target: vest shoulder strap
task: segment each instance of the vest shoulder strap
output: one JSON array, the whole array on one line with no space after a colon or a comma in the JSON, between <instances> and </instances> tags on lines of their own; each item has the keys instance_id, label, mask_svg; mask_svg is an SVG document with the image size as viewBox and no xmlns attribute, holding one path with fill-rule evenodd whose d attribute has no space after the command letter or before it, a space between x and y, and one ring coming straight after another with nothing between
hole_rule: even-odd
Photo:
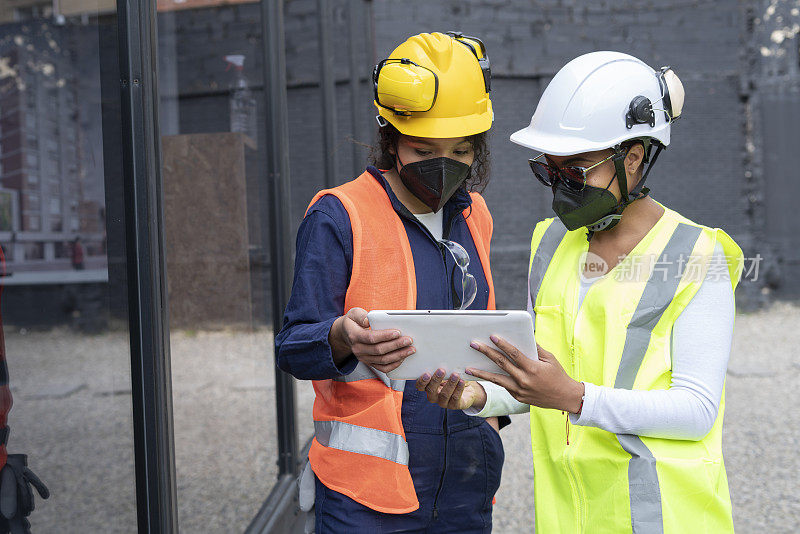
<instances>
[{"instance_id":1,"label":"vest shoulder strap","mask_svg":"<svg viewBox=\"0 0 800 534\"><path fill-rule=\"evenodd\" d=\"M727 259L730 278L734 290L739 282L743 271L744 263L744 258L742 250L739 246L726 232L718 228L713 229L715 236L715 241L721 245Z\"/></svg>"},{"instance_id":2,"label":"vest shoulder strap","mask_svg":"<svg viewBox=\"0 0 800 534\"><path fill-rule=\"evenodd\" d=\"M733 288L735 289L741 277L744 264L743 252L739 246L726 232L719 228L713 228L697 223L674 211L665 207L665 215L675 219L679 222L688 225L696 227L701 229L703 237L708 241L708 255L712 254L717 244L720 245L726 258L730 278Z\"/></svg>"},{"instance_id":3,"label":"vest shoulder strap","mask_svg":"<svg viewBox=\"0 0 800 534\"><path fill-rule=\"evenodd\" d=\"M491 272L490 263L490 254L491 240L493 232L493 220L483 197L478 192L471 192L470 195L472 202L469 208L465 209L463 213L478 253L482 265L489 289L487 309L492 310L496 309L495 294Z\"/></svg>"},{"instance_id":4,"label":"vest shoulder strap","mask_svg":"<svg viewBox=\"0 0 800 534\"><path fill-rule=\"evenodd\" d=\"M350 282L345 299L345 313L355 306L368 310L377 309L414 309L416 304L416 278L412 252L404 226L394 209L384 187L366 170L358 178L335 188L321 191L314 197L309 208L321 197L328 194L335 196L341 201L349 216L353 239L353 264Z\"/></svg>"},{"instance_id":5,"label":"vest shoulder strap","mask_svg":"<svg viewBox=\"0 0 800 534\"><path fill-rule=\"evenodd\" d=\"M480 233L480 235L488 251L493 229L493 220L484 199L481 194L471 191L470 195L472 202L471 207L466 209L464 214L465 218L475 217L476 226Z\"/></svg>"},{"instance_id":6,"label":"vest shoulder strap","mask_svg":"<svg viewBox=\"0 0 800 534\"><path fill-rule=\"evenodd\" d=\"M568 231L558 218L549 218L537 223L532 236L531 247L531 253L529 265L528 287L532 307L536 307L536 300L543 280L548 267L557 249Z\"/></svg>"},{"instance_id":7,"label":"vest shoulder strap","mask_svg":"<svg viewBox=\"0 0 800 534\"><path fill-rule=\"evenodd\" d=\"M365 171L363 174L352 180L334 188L321 190L312 199L307 208L305 214L306 215L311 207L322 197L326 195L332 195L337 197L344 205L348 212L350 207L354 207L358 210L359 205L368 207L374 204L382 204L391 208L391 202L383 189L370 173Z\"/></svg>"}]
</instances>

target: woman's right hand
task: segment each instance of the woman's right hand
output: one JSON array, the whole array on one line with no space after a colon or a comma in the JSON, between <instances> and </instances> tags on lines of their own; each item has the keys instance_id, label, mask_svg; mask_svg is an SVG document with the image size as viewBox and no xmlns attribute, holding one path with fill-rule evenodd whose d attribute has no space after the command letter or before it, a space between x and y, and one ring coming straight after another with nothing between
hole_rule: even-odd
<instances>
[{"instance_id":1,"label":"woman's right hand","mask_svg":"<svg viewBox=\"0 0 800 534\"><path fill-rule=\"evenodd\" d=\"M416 380L416 390L426 392L428 401L443 408L458 410L473 408L481 411L485 405L487 398L485 390L479 382L461 380L458 374L454 373L443 383L445 371L439 368L432 376L427 373Z\"/></svg>"},{"instance_id":2,"label":"woman's right hand","mask_svg":"<svg viewBox=\"0 0 800 534\"><path fill-rule=\"evenodd\" d=\"M334 362L339 367L351 353L360 361L380 371L386 373L398 367L403 360L415 352L412 339L407 336L401 336L401 332L394 330L370 330L367 311L361 308L352 308L347 314L336 319L329 332L329 342L332 348Z\"/></svg>"}]
</instances>

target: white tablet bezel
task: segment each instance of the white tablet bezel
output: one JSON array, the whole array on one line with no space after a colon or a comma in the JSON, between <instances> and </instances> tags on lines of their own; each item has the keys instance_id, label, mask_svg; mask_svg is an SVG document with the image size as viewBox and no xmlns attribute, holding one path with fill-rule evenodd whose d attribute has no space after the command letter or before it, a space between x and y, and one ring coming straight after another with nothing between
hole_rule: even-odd
<instances>
[{"instance_id":1,"label":"white tablet bezel","mask_svg":"<svg viewBox=\"0 0 800 534\"><path fill-rule=\"evenodd\" d=\"M469 346L472 341L478 341L494 347L488 336L496 335L510 342L530 357L536 357L536 347L531 316L526 311L512 310L373 310L367 315L373 330L396 329L413 339L416 353L406 359L399 367L388 373L389 378L415 380L424 373L433 373L439 368L445 369L448 377L455 371L468 381L478 379L464 373L464 369L470 367L500 374L507 374L487 357Z\"/></svg>"}]
</instances>

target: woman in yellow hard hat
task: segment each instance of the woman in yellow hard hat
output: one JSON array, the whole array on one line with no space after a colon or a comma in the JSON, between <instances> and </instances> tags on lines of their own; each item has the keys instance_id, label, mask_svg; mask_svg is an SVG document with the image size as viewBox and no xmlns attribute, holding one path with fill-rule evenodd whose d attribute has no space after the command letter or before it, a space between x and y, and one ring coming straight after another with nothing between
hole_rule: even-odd
<instances>
[{"instance_id":1,"label":"woman in yellow hard hat","mask_svg":"<svg viewBox=\"0 0 800 534\"><path fill-rule=\"evenodd\" d=\"M300 379L313 380L316 395L313 413L315 434L301 488L301 506L307 510L315 499L316 532L422 532L430 528L461 532L490 532L493 496L499 485L504 454L495 419L474 418L429 404L411 381L392 380L386 375L414 351L412 340L395 331L370 330L366 311L374 309L490 309L495 306L489 259L492 219L479 192L487 183L488 155L486 133L492 125L489 61L481 40L456 33L413 35L376 66L373 75L375 104L378 108L379 140L373 162L360 177L339 187L319 192L312 201L298 232L294 284L283 327L276 340L279 367ZM463 390L464 382L453 377L455 388Z\"/></svg>"},{"instance_id":2,"label":"woman in yellow hard hat","mask_svg":"<svg viewBox=\"0 0 800 534\"><path fill-rule=\"evenodd\" d=\"M531 412L536 532L689 533L733 533L731 505L722 453L725 375L731 347L735 310L734 291L742 271L742 251L724 231L695 223L649 197L645 181L660 152L670 143L671 125L681 113L685 93L679 79L668 66L656 71L635 57L616 52L594 52L576 58L559 71L543 93L529 126L513 134L510 140L536 151L529 164L537 178L552 191L555 217L539 222L533 232L529 270L529 310L534 317L538 354L525 354L502 339L492 338L494 347L475 342L472 346L496 362L508 376L467 369L467 373L491 382L471 382L466 394L454 400L446 393L431 400L469 409L478 416ZM419 386L438 388L434 379Z\"/></svg>"}]
</instances>

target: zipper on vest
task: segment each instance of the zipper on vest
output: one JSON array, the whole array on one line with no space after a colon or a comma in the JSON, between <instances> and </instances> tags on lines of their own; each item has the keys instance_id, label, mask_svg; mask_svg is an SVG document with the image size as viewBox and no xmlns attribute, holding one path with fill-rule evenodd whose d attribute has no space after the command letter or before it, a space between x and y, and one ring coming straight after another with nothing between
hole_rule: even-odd
<instances>
[{"instance_id":1,"label":"zipper on vest","mask_svg":"<svg viewBox=\"0 0 800 534\"><path fill-rule=\"evenodd\" d=\"M447 431L448 427L448 421L447 412L445 409L443 426L444 434L444 458L443 467L439 483L435 495L432 514L434 522L438 517L438 499L442 490L447 467L448 433Z\"/></svg>"},{"instance_id":2,"label":"zipper on vest","mask_svg":"<svg viewBox=\"0 0 800 534\"><path fill-rule=\"evenodd\" d=\"M567 472L573 498L573 502L577 512L576 517L576 524L578 532L583 532L584 515L585 505L584 507L585 497L582 480L574 468L573 463L573 458L576 453L582 434L579 428L575 428L573 434L573 441L569 442L569 434L570 428L569 413L566 413L566 445L562 457L562 462ZM575 354L571 345L570 349L571 355L574 359Z\"/></svg>"},{"instance_id":3,"label":"zipper on vest","mask_svg":"<svg viewBox=\"0 0 800 534\"><path fill-rule=\"evenodd\" d=\"M442 489L447 468L448 427L448 412L446 408L444 411L443 425L444 439L444 464L438 487L437 488L435 495L433 507L433 520L435 521L438 517L438 499ZM437 242L437 246L440 250L446 276L445 275L447 289L445 293L450 297L449 305L452 310L453 305L452 296L452 282L447 274L447 266L444 247Z\"/></svg>"},{"instance_id":4,"label":"zipper on vest","mask_svg":"<svg viewBox=\"0 0 800 534\"><path fill-rule=\"evenodd\" d=\"M566 417L566 436L567 446L564 451L562 458L563 464L568 474L568 478L572 492L574 505L577 511L576 521L579 533L583 531L585 497L581 480L573 465L573 458L576 452L582 433L578 427L574 429L572 445L570 447L569 434L569 415L567 412ZM575 332L577 332L579 311L578 300L580 285L578 282L573 295L573 320L569 345L569 356L572 367L572 375L575 380L579 379L579 368L575 346Z\"/></svg>"},{"instance_id":5,"label":"zipper on vest","mask_svg":"<svg viewBox=\"0 0 800 534\"><path fill-rule=\"evenodd\" d=\"M579 488L579 483L577 479L577 475L573 469L569 452L572 449L567 449L562 458L562 462L567 472L568 476L567 478L570 485L573 497L573 502L577 511L576 524L578 532L582 532L583 514L583 505Z\"/></svg>"}]
</instances>

